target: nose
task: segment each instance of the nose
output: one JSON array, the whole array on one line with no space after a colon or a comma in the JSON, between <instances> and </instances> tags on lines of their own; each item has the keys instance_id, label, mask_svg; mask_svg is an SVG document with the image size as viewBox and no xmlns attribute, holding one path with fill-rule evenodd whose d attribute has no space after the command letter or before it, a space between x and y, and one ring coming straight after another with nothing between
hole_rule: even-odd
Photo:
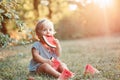
<instances>
[{"instance_id":1,"label":"nose","mask_svg":"<svg viewBox=\"0 0 120 80\"><path fill-rule=\"evenodd\" d=\"M47 30L47 34L50 34L51 33L50 30Z\"/></svg>"},{"instance_id":2,"label":"nose","mask_svg":"<svg viewBox=\"0 0 120 80\"><path fill-rule=\"evenodd\" d=\"M50 33L49 29L48 31L47 29L47 33Z\"/></svg>"}]
</instances>

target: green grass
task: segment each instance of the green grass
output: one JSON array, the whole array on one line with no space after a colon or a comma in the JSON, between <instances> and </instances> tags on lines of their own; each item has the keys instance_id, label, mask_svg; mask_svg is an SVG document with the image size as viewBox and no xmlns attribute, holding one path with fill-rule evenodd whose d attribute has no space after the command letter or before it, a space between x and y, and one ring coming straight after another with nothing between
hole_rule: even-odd
<instances>
[{"instance_id":1,"label":"green grass","mask_svg":"<svg viewBox=\"0 0 120 80\"><path fill-rule=\"evenodd\" d=\"M120 80L120 38L116 38L112 37L113 38L100 38L90 39L72 40L60 41L61 43L62 49L62 53L60 59L67 64L67 65L71 71L75 73L75 77L69 80L106 80ZM12 54L11 51L13 51L13 53L18 53L13 55L12 55L0 60L0 80L27 80L28 74L29 73L28 69L28 65L31 58L30 48L31 44L30 45L22 46L13 47L8 49L9 48L3 49L0 55L8 54ZM85 67L86 64L90 64L95 67L100 71L100 74L95 74L94 77L90 76L88 76L84 77L83 75ZM35 75L35 80L55 80L53 77L42 75ZM3 53L7 51L9 53Z\"/></svg>"}]
</instances>

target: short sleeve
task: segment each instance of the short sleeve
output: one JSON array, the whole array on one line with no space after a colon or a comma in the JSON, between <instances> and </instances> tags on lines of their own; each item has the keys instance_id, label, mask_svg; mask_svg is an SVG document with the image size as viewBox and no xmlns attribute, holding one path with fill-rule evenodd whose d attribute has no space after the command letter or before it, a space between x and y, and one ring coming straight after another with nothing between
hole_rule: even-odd
<instances>
[{"instance_id":1,"label":"short sleeve","mask_svg":"<svg viewBox=\"0 0 120 80\"><path fill-rule=\"evenodd\" d=\"M31 48L35 48L35 49L39 50L39 42L34 42Z\"/></svg>"}]
</instances>

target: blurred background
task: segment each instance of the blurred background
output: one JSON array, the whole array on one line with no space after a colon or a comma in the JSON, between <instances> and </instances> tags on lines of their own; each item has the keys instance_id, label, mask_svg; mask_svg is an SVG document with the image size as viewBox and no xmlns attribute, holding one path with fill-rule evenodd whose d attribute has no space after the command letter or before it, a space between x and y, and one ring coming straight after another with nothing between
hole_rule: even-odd
<instances>
[{"instance_id":1,"label":"blurred background","mask_svg":"<svg viewBox=\"0 0 120 80\"><path fill-rule=\"evenodd\" d=\"M56 31L57 32L55 36L59 39L64 40L69 39L76 39L87 38L103 36L119 36L120 34L120 18L119 13L120 15L120 8L119 10L120 4L120 0L0 0L0 46L3 47L7 46L8 45L12 45L23 44L31 42L35 40L36 40L36 38L34 30L36 24L38 20L43 18L47 18L53 21Z\"/></svg>"}]
</instances>

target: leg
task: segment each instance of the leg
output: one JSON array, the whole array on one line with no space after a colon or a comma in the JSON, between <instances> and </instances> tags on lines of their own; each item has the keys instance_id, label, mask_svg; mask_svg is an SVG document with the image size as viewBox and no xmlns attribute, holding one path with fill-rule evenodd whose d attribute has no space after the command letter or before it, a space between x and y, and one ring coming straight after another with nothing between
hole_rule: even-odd
<instances>
[{"instance_id":1,"label":"leg","mask_svg":"<svg viewBox=\"0 0 120 80\"><path fill-rule=\"evenodd\" d=\"M75 74L70 71L65 63L60 62L60 67L59 65L58 70L61 74L58 79L59 80L68 80L68 79L73 77L74 75Z\"/></svg>"},{"instance_id":2,"label":"leg","mask_svg":"<svg viewBox=\"0 0 120 80\"><path fill-rule=\"evenodd\" d=\"M40 73L46 73L51 75L57 78L62 74L60 73L53 68L52 67L52 66L46 63L45 63L41 65L37 68L37 72Z\"/></svg>"},{"instance_id":3,"label":"leg","mask_svg":"<svg viewBox=\"0 0 120 80\"><path fill-rule=\"evenodd\" d=\"M58 70L61 74L63 70L66 69L68 70L68 68L66 64L61 62L60 63L60 67L59 65Z\"/></svg>"}]
</instances>

